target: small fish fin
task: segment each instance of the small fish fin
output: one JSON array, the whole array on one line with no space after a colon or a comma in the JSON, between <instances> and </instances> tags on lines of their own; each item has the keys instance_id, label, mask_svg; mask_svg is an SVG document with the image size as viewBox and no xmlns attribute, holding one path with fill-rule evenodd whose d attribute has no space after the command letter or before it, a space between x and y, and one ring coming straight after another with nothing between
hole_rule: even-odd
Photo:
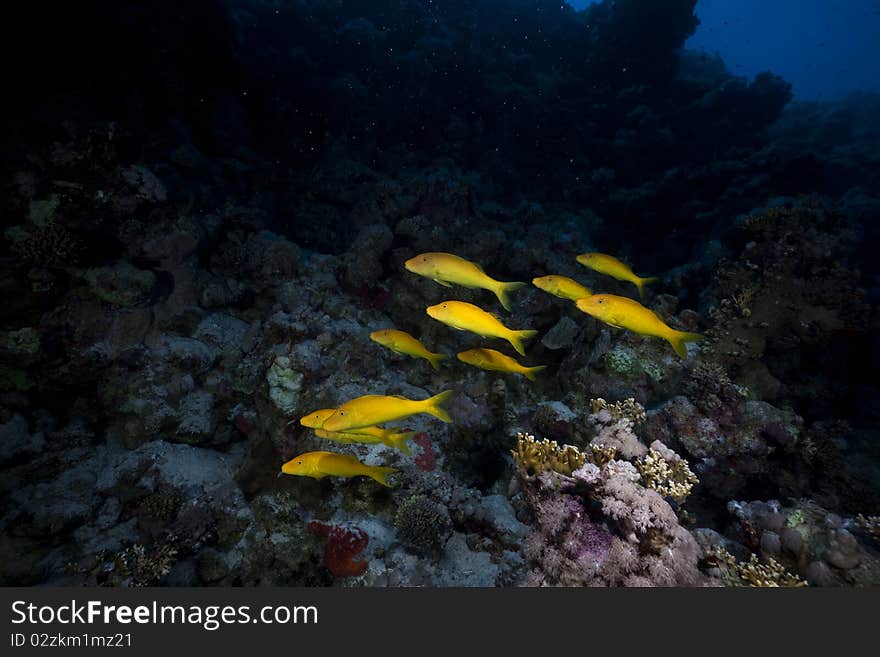
<instances>
[{"instance_id":1,"label":"small fish fin","mask_svg":"<svg viewBox=\"0 0 880 657\"><path fill-rule=\"evenodd\" d=\"M511 335L507 338L510 343L519 354L525 356L525 350L522 341L530 339L538 334L538 330L520 330L516 331L511 331Z\"/></svg>"},{"instance_id":2,"label":"small fish fin","mask_svg":"<svg viewBox=\"0 0 880 657\"><path fill-rule=\"evenodd\" d=\"M455 390L447 390L424 401L425 407L424 412L430 414L444 422L448 423L452 423L453 421L447 410L442 406L455 394Z\"/></svg>"},{"instance_id":3,"label":"small fish fin","mask_svg":"<svg viewBox=\"0 0 880 657\"><path fill-rule=\"evenodd\" d=\"M512 310L511 302L508 296L508 293L521 288L527 285L527 283L521 282L500 282L493 290L501 304L508 312Z\"/></svg>"},{"instance_id":4,"label":"small fish fin","mask_svg":"<svg viewBox=\"0 0 880 657\"><path fill-rule=\"evenodd\" d=\"M435 282L445 287L452 288L450 287L454 287L449 283L440 279L435 278L434 281Z\"/></svg>"},{"instance_id":5,"label":"small fish fin","mask_svg":"<svg viewBox=\"0 0 880 657\"><path fill-rule=\"evenodd\" d=\"M392 485L387 480L388 476L398 471L397 469L389 467L372 467L369 476L382 485L390 488Z\"/></svg>"},{"instance_id":6,"label":"small fish fin","mask_svg":"<svg viewBox=\"0 0 880 657\"><path fill-rule=\"evenodd\" d=\"M541 371L545 370L548 366L543 365L539 366L529 367L522 373L526 378L533 382L537 380L536 374Z\"/></svg>"},{"instance_id":7,"label":"small fish fin","mask_svg":"<svg viewBox=\"0 0 880 657\"><path fill-rule=\"evenodd\" d=\"M388 434L378 437L379 442L384 445L390 448L395 448L396 446L393 439L393 434Z\"/></svg>"},{"instance_id":8,"label":"small fish fin","mask_svg":"<svg viewBox=\"0 0 880 657\"><path fill-rule=\"evenodd\" d=\"M680 357L687 358L687 354L686 343L690 342L694 342L702 340L704 336L702 334L680 331L674 331L667 339Z\"/></svg>"},{"instance_id":9,"label":"small fish fin","mask_svg":"<svg viewBox=\"0 0 880 657\"><path fill-rule=\"evenodd\" d=\"M411 451L407 442L415 435L416 431L405 431L407 432L396 433L389 436L392 446L398 449L406 455L411 455Z\"/></svg>"},{"instance_id":10,"label":"small fish fin","mask_svg":"<svg viewBox=\"0 0 880 657\"><path fill-rule=\"evenodd\" d=\"M647 277L641 278L637 277L635 284L637 286L640 296L640 298L644 299L644 285L656 282L659 279L656 277Z\"/></svg>"},{"instance_id":11,"label":"small fish fin","mask_svg":"<svg viewBox=\"0 0 880 657\"><path fill-rule=\"evenodd\" d=\"M447 359L448 357L447 355L440 353L431 353L425 357L432 365L433 369L438 370L440 369L440 361Z\"/></svg>"}]
</instances>

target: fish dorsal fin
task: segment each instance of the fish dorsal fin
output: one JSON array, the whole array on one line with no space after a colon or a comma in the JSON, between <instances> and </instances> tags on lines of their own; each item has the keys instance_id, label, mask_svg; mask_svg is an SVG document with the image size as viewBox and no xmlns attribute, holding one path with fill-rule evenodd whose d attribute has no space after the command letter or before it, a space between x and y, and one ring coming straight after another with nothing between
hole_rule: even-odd
<instances>
[{"instance_id":1,"label":"fish dorsal fin","mask_svg":"<svg viewBox=\"0 0 880 657\"><path fill-rule=\"evenodd\" d=\"M390 397L397 399L399 399L409 401L408 398L405 397L401 395L393 395Z\"/></svg>"}]
</instances>

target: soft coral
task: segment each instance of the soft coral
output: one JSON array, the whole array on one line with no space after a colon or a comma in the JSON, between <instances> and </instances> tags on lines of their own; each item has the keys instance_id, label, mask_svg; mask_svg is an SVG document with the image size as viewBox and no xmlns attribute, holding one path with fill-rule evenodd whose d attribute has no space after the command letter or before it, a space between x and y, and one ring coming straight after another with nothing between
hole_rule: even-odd
<instances>
[{"instance_id":1,"label":"soft coral","mask_svg":"<svg viewBox=\"0 0 880 657\"><path fill-rule=\"evenodd\" d=\"M325 524L317 521L313 521L308 524L308 531L312 534L326 538L323 559L323 564L334 577L348 577L362 575L368 566L366 561L356 559L363 551L368 543L368 536L364 531L357 527L346 528L341 526Z\"/></svg>"}]
</instances>

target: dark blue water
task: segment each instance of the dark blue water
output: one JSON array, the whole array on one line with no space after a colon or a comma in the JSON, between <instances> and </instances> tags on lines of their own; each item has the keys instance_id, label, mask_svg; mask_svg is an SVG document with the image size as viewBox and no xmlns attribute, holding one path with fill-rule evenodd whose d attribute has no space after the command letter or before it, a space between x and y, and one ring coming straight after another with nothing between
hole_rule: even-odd
<instances>
[{"instance_id":1,"label":"dark blue water","mask_svg":"<svg viewBox=\"0 0 880 657\"><path fill-rule=\"evenodd\" d=\"M781 75L791 82L796 98L808 100L840 98L854 92L877 91L880 87L880 7L876 0L853 0L846 2L832 2L828 0L698 0L696 11L701 23L695 34L686 42L687 47L720 54L733 73L751 77L766 69ZM594 3L584 0L576 0L571 6L582 8Z\"/></svg>"}]
</instances>

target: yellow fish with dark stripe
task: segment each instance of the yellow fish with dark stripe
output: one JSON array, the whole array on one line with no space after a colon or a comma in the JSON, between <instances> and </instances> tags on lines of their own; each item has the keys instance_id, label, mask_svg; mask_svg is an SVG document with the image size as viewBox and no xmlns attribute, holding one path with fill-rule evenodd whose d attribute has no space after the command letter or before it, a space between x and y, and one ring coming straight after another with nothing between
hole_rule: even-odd
<instances>
[{"instance_id":1,"label":"yellow fish with dark stripe","mask_svg":"<svg viewBox=\"0 0 880 657\"><path fill-rule=\"evenodd\" d=\"M600 253L593 252L589 252L577 256L576 259L578 263L599 273L610 276L618 280L633 283L638 289L641 298L644 298L644 285L659 280L655 277L640 277L635 274L630 267L618 259L612 256Z\"/></svg>"},{"instance_id":2,"label":"yellow fish with dark stripe","mask_svg":"<svg viewBox=\"0 0 880 657\"><path fill-rule=\"evenodd\" d=\"M430 252L421 254L410 259L405 262L405 268L411 272L429 278L442 285L449 287L454 283L470 289L485 289L494 293L505 310L511 311L511 304L507 293L527 285L522 282L502 282L488 276L480 265L455 255L441 252Z\"/></svg>"},{"instance_id":3,"label":"yellow fish with dark stripe","mask_svg":"<svg viewBox=\"0 0 880 657\"><path fill-rule=\"evenodd\" d=\"M440 361L447 358L446 354L430 352L418 339L403 331L395 329L382 329L370 333L370 339L379 344L397 353L427 360L436 371L440 369Z\"/></svg>"},{"instance_id":4,"label":"yellow fish with dark stripe","mask_svg":"<svg viewBox=\"0 0 880 657\"><path fill-rule=\"evenodd\" d=\"M457 358L461 361L484 370L514 373L522 375L532 381L536 381L536 373L546 369L546 366L537 366L529 367L521 364L513 358L493 349L483 348L475 348L458 353Z\"/></svg>"},{"instance_id":5,"label":"yellow fish with dark stripe","mask_svg":"<svg viewBox=\"0 0 880 657\"><path fill-rule=\"evenodd\" d=\"M375 444L380 443L399 450L408 455L410 451L407 441L416 434L412 431L401 432L394 429L387 429L376 426L365 427L345 432L332 432L321 428L324 422L334 413L336 409L321 409L310 413L300 419L300 424L306 427L314 429L315 433L318 437L343 443Z\"/></svg>"},{"instance_id":6,"label":"yellow fish with dark stripe","mask_svg":"<svg viewBox=\"0 0 880 657\"><path fill-rule=\"evenodd\" d=\"M420 401L398 396L367 395L349 401L337 408L331 416L325 420L321 428L328 431L339 432L350 432L356 429L382 424L422 413L429 414L447 423L452 423L452 418L442 406L452 397L455 392L450 390Z\"/></svg>"},{"instance_id":7,"label":"yellow fish with dark stripe","mask_svg":"<svg viewBox=\"0 0 880 657\"><path fill-rule=\"evenodd\" d=\"M498 338L508 341L519 354L525 355L523 341L531 338L538 334L536 330L513 330L506 327L493 315L472 304L459 301L446 301L426 308L427 314L433 318L458 330L469 331L484 337Z\"/></svg>"},{"instance_id":8,"label":"yellow fish with dark stripe","mask_svg":"<svg viewBox=\"0 0 880 657\"><path fill-rule=\"evenodd\" d=\"M592 291L571 278L558 275L548 275L546 276L534 278L532 282L538 288L548 293L557 297L574 301L587 297L592 295Z\"/></svg>"},{"instance_id":9,"label":"yellow fish with dark stripe","mask_svg":"<svg viewBox=\"0 0 880 657\"><path fill-rule=\"evenodd\" d=\"M626 297L604 294L599 294L576 301L578 309L605 323L615 327L629 330L644 336L661 338L669 342L679 356L687 358L686 343L698 341L704 337L700 334L675 330L667 325L655 312L645 307L636 301Z\"/></svg>"},{"instance_id":10,"label":"yellow fish with dark stripe","mask_svg":"<svg viewBox=\"0 0 880 657\"><path fill-rule=\"evenodd\" d=\"M281 471L285 474L321 479L328 476L349 478L359 476L369 477L386 487L391 487L386 478L398 470L388 467L368 466L352 456L323 451L315 451L302 454L283 464Z\"/></svg>"}]
</instances>

